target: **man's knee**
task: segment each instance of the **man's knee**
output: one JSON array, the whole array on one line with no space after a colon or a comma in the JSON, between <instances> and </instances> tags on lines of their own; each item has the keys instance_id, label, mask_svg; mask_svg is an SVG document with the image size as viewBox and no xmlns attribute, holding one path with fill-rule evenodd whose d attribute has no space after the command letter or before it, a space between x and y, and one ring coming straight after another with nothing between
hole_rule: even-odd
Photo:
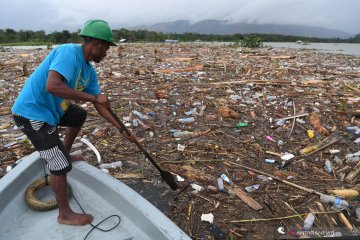
<instances>
[{"instance_id":1,"label":"man's knee","mask_svg":"<svg viewBox=\"0 0 360 240\"><path fill-rule=\"evenodd\" d=\"M60 120L59 126L75 127L83 125L87 117L87 111L83 108L77 105L71 105L64 115Z\"/></svg>"}]
</instances>

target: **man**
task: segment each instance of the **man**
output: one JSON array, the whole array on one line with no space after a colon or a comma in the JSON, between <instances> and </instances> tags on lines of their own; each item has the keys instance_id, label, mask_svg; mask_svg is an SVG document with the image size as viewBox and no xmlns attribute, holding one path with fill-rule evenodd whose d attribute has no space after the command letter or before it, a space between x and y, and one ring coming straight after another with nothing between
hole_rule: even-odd
<instances>
[{"instance_id":1,"label":"man","mask_svg":"<svg viewBox=\"0 0 360 240\"><path fill-rule=\"evenodd\" d=\"M50 184L58 204L59 210L58 222L62 224L77 225L85 225L93 220L93 216L86 214L81 214L73 212L69 205L67 197L67 173L71 170L73 161L82 160L81 156L70 156L71 147L87 116L87 111L77 105L71 103L71 100L89 102L93 103L100 115L116 127L122 129L106 109L109 105L109 101L106 95L100 93L98 78L90 61L101 62L110 46L116 46L113 41L112 31L106 21L98 20L89 20L83 25L80 34L84 39L84 43L80 46L75 44L65 44L58 47L49 54L27 80L12 108L13 117L17 126L24 132L45 161L52 176ZM57 126L66 126L64 142L60 140ZM127 139L134 141L133 134L127 135L125 130L124 134Z\"/></svg>"}]
</instances>

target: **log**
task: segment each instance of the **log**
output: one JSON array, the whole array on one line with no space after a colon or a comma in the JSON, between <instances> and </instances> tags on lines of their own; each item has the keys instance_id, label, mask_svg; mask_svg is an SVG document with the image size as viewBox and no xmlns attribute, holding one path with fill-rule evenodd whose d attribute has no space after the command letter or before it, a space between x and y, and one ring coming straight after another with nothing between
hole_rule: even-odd
<instances>
[{"instance_id":1,"label":"log","mask_svg":"<svg viewBox=\"0 0 360 240\"><path fill-rule=\"evenodd\" d=\"M343 198L351 198L359 196L359 192L357 190L353 189L335 189L331 190L327 190L327 192L333 195Z\"/></svg>"},{"instance_id":2,"label":"log","mask_svg":"<svg viewBox=\"0 0 360 240\"><path fill-rule=\"evenodd\" d=\"M294 59L297 57L295 56L270 56L270 59Z\"/></svg>"},{"instance_id":3,"label":"log","mask_svg":"<svg viewBox=\"0 0 360 240\"><path fill-rule=\"evenodd\" d=\"M182 57L184 58L179 57L175 57L173 58L166 58L165 57L164 62L188 62L194 60L194 58L191 58L187 57L189 58Z\"/></svg>"},{"instance_id":4,"label":"log","mask_svg":"<svg viewBox=\"0 0 360 240\"><path fill-rule=\"evenodd\" d=\"M204 68L203 65L197 65L195 66L194 66L183 68L164 69L157 69L153 71L156 73L167 73L184 72L201 71L203 71Z\"/></svg>"},{"instance_id":5,"label":"log","mask_svg":"<svg viewBox=\"0 0 360 240\"><path fill-rule=\"evenodd\" d=\"M115 178L120 179L141 179L145 178L143 174L139 173L115 173L114 176Z\"/></svg>"}]
</instances>

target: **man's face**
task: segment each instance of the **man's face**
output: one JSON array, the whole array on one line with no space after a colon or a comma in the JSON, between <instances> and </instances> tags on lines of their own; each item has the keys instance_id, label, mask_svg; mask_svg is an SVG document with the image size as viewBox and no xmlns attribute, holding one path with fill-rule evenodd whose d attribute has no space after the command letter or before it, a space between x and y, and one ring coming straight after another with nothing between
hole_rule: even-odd
<instances>
[{"instance_id":1,"label":"man's face","mask_svg":"<svg viewBox=\"0 0 360 240\"><path fill-rule=\"evenodd\" d=\"M105 41L100 40L96 40L95 45L93 49L92 56L93 54L93 61L97 63L99 63L103 60L102 59L106 57L106 53L110 46L110 43L109 43Z\"/></svg>"}]
</instances>

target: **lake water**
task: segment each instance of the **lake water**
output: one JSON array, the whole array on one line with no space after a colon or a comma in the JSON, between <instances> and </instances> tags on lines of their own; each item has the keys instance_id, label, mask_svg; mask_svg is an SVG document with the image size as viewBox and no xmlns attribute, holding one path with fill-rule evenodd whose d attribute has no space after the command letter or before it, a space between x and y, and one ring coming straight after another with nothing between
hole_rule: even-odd
<instances>
[{"instance_id":1,"label":"lake water","mask_svg":"<svg viewBox=\"0 0 360 240\"><path fill-rule=\"evenodd\" d=\"M294 42L264 42L264 45L273 47L274 48L281 48L302 49L313 49L316 51L327 52L331 53L340 54L353 55L360 56L360 44L348 43L311 43L307 45L298 44Z\"/></svg>"},{"instance_id":2,"label":"lake water","mask_svg":"<svg viewBox=\"0 0 360 240\"><path fill-rule=\"evenodd\" d=\"M273 47L274 48L280 48L303 49L311 49L317 51L339 54L353 55L360 56L360 44L354 43L311 43L307 45L298 44L294 42L264 42L264 45ZM34 49L46 49L48 46L43 45L41 46L13 46L10 48L17 49L29 50ZM215 43L213 42L209 44L233 44L231 43L223 43L219 42ZM205 42L193 43L196 44L206 44ZM54 48L58 45L53 45ZM4 48L9 48L8 46Z\"/></svg>"}]
</instances>

